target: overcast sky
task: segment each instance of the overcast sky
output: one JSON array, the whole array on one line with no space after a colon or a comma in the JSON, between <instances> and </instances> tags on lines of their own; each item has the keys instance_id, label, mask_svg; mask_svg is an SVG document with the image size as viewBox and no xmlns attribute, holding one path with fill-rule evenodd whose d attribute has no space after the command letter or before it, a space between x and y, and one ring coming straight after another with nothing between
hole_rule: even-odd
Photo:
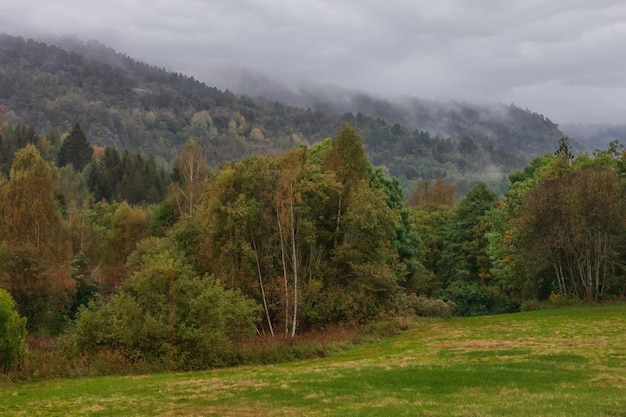
<instances>
[{"instance_id":1,"label":"overcast sky","mask_svg":"<svg viewBox=\"0 0 626 417\"><path fill-rule=\"evenodd\" d=\"M241 68L258 71L278 80L307 81L388 96L413 96L433 99L512 103L543 114L558 123L577 122L626 123L626 2L622 0L245 0L0 0L0 32L27 37L43 34L75 35L85 40L98 40L134 58L192 76L222 88L214 74Z\"/></svg>"}]
</instances>

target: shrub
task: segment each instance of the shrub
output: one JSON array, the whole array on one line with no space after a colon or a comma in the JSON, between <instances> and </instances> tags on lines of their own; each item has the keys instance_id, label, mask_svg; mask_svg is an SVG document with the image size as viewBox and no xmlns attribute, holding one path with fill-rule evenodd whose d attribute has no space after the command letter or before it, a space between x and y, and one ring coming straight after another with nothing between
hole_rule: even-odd
<instances>
[{"instance_id":1,"label":"shrub","mask_svg":"<svg viewBox=\"0 0 626 417\"><path fill-rule=\"evenodd\" d=\"M468 282L461 280L455 280L448 287L441 291L437 294L444 299L455 302L456 307L453 313L458 316L476 316L488 314L493 303L493 295L485 288L474 282Z\"/></svg>"},{"instance_id":2,"label":"shrub","mask_svg":"<svg viewBox=\"0 0 626 417\"><path fill-rule=\"evenodd\" d=\"M534 299L529 299L527 300L523 300L520 305L520 311L535 311L539 309L540 308L540 304L538 300Z\"/></svg>"},{"instance_id":3,"label":"shrub","mask_svg":"<svg viewBox=\"0 0 626 417\"><path fill-rule=\"evenodd\" d=\"M15 302L9 293L5 290L0 288L0 370L6 372L13 367L22 364L27 352L25 340L27 332L26 329L26 318L20 317L17 311Z\"/></svg>"},{"instance_id":4,"label":"shrub","mask_svg":"<svg viewBox=\"0 0 626 417\"><path fill-rule=\"evenodd\" d=\"M451 317L457 305L452 301L445 301L441 299L425 297L426 296L417 296L412 301L412 306L416 315L424 317L436 317L447 318Z\"/></svg>"},{"instance_id":5,"label":"shrub","mask_svg":"<svg viewBox=\"0 0 626 417\"><path fill-rule=\"evenodd\" d=\"M399 322L393 317L386 317L374 321L370 323L363 328L363 334L366 340L376 340L382 337L384 338L394 336L400 333L402 329Z\"/></svg>"},{"instance_id":6,"label":"shrub","mask_svg":"<svg viewBox=\"0 0 626 417\"><path fill-rule=\"evenodd\" d=\"M399 316L411 316L415 315L423 317L443 318L447 318L451 317L457 305L452 301L446 301L441 299L428 297L423 295L417 295L414 293L407 294L402 292L396 296L396 304L395 308L396 312Z\"/></svg>"},{"instance_id":7,"label":"shrub","mask_svg":"<svg viewBox=\"0 0 626 417\"><path fill-rule=\"evenodd\" d=\"M129 359L163 363L170 369L195 369L236 364L239 359L237 341L243 337L254 334L259 308L253 301L246 299L237 291L224 289L220 281L210 276L199 276L180 261L181 255L159 239L151 238L139 246L129 262L136 272L118 288L118 292L108 299L94 302L79 311L75 329L77 345L81 350L93 353L107 348L119 352Z\"/></svg>"}]
</instances>

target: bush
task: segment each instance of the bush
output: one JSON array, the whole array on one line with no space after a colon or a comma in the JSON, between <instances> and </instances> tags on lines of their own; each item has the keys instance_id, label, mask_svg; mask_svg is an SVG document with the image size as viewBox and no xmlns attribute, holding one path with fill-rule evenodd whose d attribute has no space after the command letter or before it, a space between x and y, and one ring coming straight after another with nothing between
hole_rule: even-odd
<instances>
[{"instance_id":1,"label":"bush","mask_svg":"<svg viewBox=\"0 0 626 417\"><path fill-rule=\"evenodd\" d=\"M391 337L401 333L402 329L400 324L396 318L392 317L385 317L374 321L370 323L363 328L363 334L366 340L377 340L382 337L382 338Z\"/></svg>"},{"instance_id":2,"label":"bush","mask_svg":"<svg viewBox=\"0 0 626 417\"><path fill-rule=\"evenodd\" d=\"M165 364L170 369L195 369L236 364L239 360L237 340L255 333L258 309L254 302L245 298L237 291L224 289L220 281L209 276L199 276L180 261L181 255L159 239L151 238L139 246L128 263L136 272L118 288L118 293L108 299L93 302L87 307L79 310L75 331L77 344L81 350L92 353L107 349L117 351L131 360Z\"/></svg>"},{"instance_id":3,"label":"bush","mask_svg":"<svg viewBox=\"0 0 626 417\"><path fill-rule=\"evenodd\" d=\"M538 300L534 299L526 299L528 300L523 300L520 304L520 311L535 311L540 309L540 303Z\"/></svg>"},{"instance_id":4,"label":"bush","mask_svg":"<svg viewBox=\"0 0 626 417\"><path fill-rule=\"evenodd\" d=\"M21 365L25 358L27 351L25 340L27 332L26 329L26 318L20 317L17 311L15 302L9 293L5 289L0 289L0 370L6 372L13 367Z\"/></svg>"},{"instance_id":5,"label":"bush","mask_svg":"<svg viewBox=\"0 0 626 417\"><path fill-rule=\"evenodd\" d=\"M412 306L416 315L424 317L434 317L447 318L451 317L457 305L452 301L445 301L441 299L431 298L423 296L417 296L412 301Z\"/></svg>"},{"instance_id":6,"label":"bush","mask_svg":"<svg viewBox=\"0 0 626 417\"><path fill-rule=\"evenodd\" d=\"M494 303L494 299L493 294L488 291L485 287L481 287L478 283L472 282L468 282L461 280L455 280L448 287L438 293L441 298L454 302L455 306L454 314L458 316L476 316L489 314Z\"/></svg>"},{"instance_id":7,"label":"bush","mask_svg":"<svg viewBox=\"0 0 626 417\"><path fill-rule=\"evenodd\" d=\"M171 304L154 303L150 307L149 300L156 295L147 290L131 295L124 285L121 292L106 300L100 301L80 310L75 329L78 347L82 350L93 353L105 349L117 351L130 360L139 361L144 360L166 364L169 369L195 369L236 364L238 360L236 340L253 332L257 309L254 303L245 299L237 292L224 289L218 281L210 277L198 277L192 280L184 280L174 283L176 294Z\"/></svg>"},{"instance_id":8,"label":"bush","mask_svg":"<svg viewBox=\"0 0 626 417\"><path fill-rule=\"evenodd\" d=\"M411 316L415 315L423 317L440 318L447 318L451 317L457 305L452 301L446 301L441 299L428 297L421 295L417 295L414 293L407 294L403 292L396 296L396 304L395 309L397 314L401 316Z\"/></svg>"}]
</instances>

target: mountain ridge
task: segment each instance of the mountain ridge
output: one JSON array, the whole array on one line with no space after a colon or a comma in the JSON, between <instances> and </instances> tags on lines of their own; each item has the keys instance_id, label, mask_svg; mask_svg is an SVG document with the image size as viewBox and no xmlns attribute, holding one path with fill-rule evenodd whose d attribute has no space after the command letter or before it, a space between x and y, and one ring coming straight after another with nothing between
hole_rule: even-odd
<instances>
[{"instance_id":1,"label":"mountain ridge","mask_svg":"<svg viewBox=\"0 0 626 417\"><path fill-rule=\"evenodd\" d=\"M407 184L422 179L445 177L460 184L461 192L475 182L485 180L495 188L505 187L507 172L523 167L532 157L554 150L562 134L557 125L541 115L513 106L495 106L491 112L472 104L459 102L447 107L412 98L404 109L395 104L368 96L344 92L352 108L320 101L316 106L304 108L291 106L268 98L238 94L210 86L193 78L134 60L98 42L66 41L74 44L66 47L0 34L0 102L13 120L35 126L40 133L52 129L67 133L76 121L83 125L89 139L94 145L139 150L155 155L165 163L172 161L188 137L195 138L212 166L254 154L277 153L302 144L312 144L335 134L344 121L357 126L373 163Z\"/></svg>"}]
</instances>

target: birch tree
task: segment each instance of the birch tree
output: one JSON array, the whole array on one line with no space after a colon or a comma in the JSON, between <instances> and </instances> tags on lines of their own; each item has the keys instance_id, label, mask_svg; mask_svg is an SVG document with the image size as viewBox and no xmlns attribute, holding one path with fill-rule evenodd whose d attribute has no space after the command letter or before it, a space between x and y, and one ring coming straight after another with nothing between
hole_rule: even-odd
<instances>
[{"instance_id":1,"label":"birch tree","mask_svg":"<svg viewBox=\"0 0 626 417\"><path fill-rule=\"evenodd\" d=\"M9 179L0 190L0 238L3 242L4 250L0 251L0 283L9 290L18 304L21 313L27 317L30 328L49 325L50 312L66 307L75 286L71 278L70 261L72 257L70 241L65 239L61 224L61 217L57 205L57 169L45 162L32 144L16 153Z\"/></svg>"},{"instance_id":2,"label":"birch tree","mask_svg":"<svg viewBox=\"0 0 626 417\"><path fill-rule=\"evenodd\" d=\"M336 238L339 238L343 214L349 204L350 197L360 180L368 179L371 173L371 165L367 157L363 143L363 138L358 135L356 129L346 123L342 127L336 137L332 140L330 148L326 155L326 165L330 171L334 172L337 181L342 187L337 203L336 224Z\"/></svg>"},{"instance_id":3,"label":"birch tree","mask_svg":"<svg viewBox=\"0 0 626 417\"><path fill-rule=\"evenodd\" d=\"M178 177L176 182L173 184L174 194L178 208L180 214L192 214L201 197L209 171L204 158L199 148L193 139L189 138L181 154L177 159L175 163L175 171Z\"/></svg>"},{"instance_id":4,"label":"birch tree","mask_svg":"<svg viewBox=\"0 0 626 417\"><path fill-rule=\"evenodd\" d=\"M626 207L622 185L612 170L600 167L588 167L544 181L538 188L528 195L522 214L524 249L536 267L550 265L553 271L559 294L563 296L574 295L589 299L597 299L604 297L607 281L615 272L616 268L625 269L618 250L624 242L623 235L626 225Z\"/></svg>"}]
</instances>

